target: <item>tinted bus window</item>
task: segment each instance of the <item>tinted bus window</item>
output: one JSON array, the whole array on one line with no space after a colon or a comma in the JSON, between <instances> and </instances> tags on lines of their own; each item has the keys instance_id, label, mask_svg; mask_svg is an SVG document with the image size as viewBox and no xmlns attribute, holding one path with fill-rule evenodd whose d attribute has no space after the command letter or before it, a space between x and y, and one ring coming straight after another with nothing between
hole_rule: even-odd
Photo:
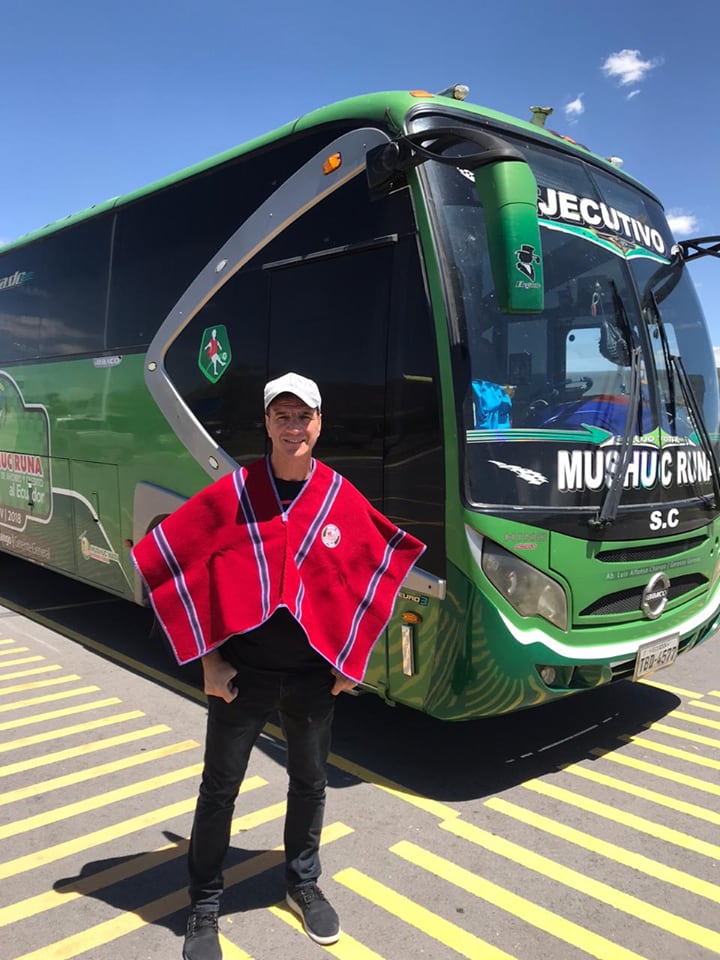
<instances>
[{"instance_id":1,"label":"tinted bus window","mask_svg":"<svg viewBox=\"0 0 720 960\"><path fill-rule=\"evenodd\" d=\"M344 131L327 127L239 158L137 201L119 211L114 251L109 323L109 344L118 349L147 345L178 299L209 260L237 229L275 190L324 145Z\"/></svg>"},{"instance_id":2,"label":"tinted bus window","mask_svg":"<svg viewBox=\"0 0 720 960\"><path fill-rule=\"evenodd\" d=\"M0 259L0 358L4 361L101 352L105 343L105 314L112 217L106 216L95 220L83 222L9 253Z\"/></svg>"}]
</instances>

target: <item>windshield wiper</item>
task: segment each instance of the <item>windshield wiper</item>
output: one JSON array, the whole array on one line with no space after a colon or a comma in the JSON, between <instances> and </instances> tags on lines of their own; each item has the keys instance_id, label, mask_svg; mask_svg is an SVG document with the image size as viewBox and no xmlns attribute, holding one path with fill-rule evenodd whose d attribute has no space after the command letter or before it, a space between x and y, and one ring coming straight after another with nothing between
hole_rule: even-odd
<instances>
[{"instance_id":1,"label":"windshield wiper","mask_svg":"<svg viewBox=\"0 0 720 960\"><path fill-rule=\"evenodd\" d=\"M665 365L668 374L669 406L668 415L671 419L673 430L677 435L675 380L676 374L686 408L690 414L696 434L700 440L700 444L710 463L715 501L714 505L720 504L720 475L713 447L705 426L704 419L681 356L671 353L664 322L657 298L652 286L649 283L646 287L645 302L651 304L661 341ZM715 249L719 252L705 251L696 256L709 254L720 255L720 242ZM668 268L677 267L678 260ZM668 279L662 289L666 290ZM698 243L702 241L687 241L691 243ZM720 238L705 238L717 240Z\"/></svg>"},{"instance_id":2,"label":"windshield wiper","mask_svg":"<svg viewBox=\"0 0 720 960\"><path fill-rule=\"evenodd\" d=\"M612 524L616 519L635 431L641 392L641 352L640 347L634 347L630 353L631 375L631 383L628 399L628 409L618 458L615 463L610 484L597 515L589 520L589 525L595 527L602 527Z\"/></svg>"},{"instance_id":3,"label":"windshield wiper","mask_svg":"<svg viewBox=\"0 0 720 960\"><path fill-rule=\"evenodd\" d=\"M720 473L712 444L705 425L704 419L683 361L680 355L671 355L671 362L678 375L678 380L686 407L689 412L702 449L703 449L709 461L712 475L714 502L709 506L716 507L720 504Z\"/></svg>"},{"instance_id":4,"label":"windshield wiper","mask_svg":"<svg viewBox=\"0 0 720 960\"><path fill-rule=\"evenodd\" d=\"M650 289L647 295L647 301L652 307L654 317L661 343L665 367L668 378L668 389L667 412L669 420L672 426L673 432L677 433L676 419L677 413L676 402L674 369L672 363L672 357L664 323L654 291Z\"/></svg>"}]
</instances>

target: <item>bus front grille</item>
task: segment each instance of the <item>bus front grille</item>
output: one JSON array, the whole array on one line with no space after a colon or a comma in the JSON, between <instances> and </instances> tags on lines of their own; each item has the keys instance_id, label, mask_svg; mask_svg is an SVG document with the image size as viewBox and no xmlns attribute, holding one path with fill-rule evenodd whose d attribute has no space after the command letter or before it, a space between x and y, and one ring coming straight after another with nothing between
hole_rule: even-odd
<instances>
[{"instance_id":1,"label":"bus front grille","mask_svg":"<svg viewBox=\"0 0 720 960\"><path fill-rule=\"evenodd\" d=\"M644 545L638 547L626 546L621 548L605 550L598 553L596 559L601 562L608 563L634 562L658 560L671 556L676 556L698 547L705 543L707 539L704 535L677 541Z\"/></svg>"},{"instance_id":2,"label":"bus front grille","mask_svg":"<svg viewBox=\"0 0 720 960\"><path fill-rule=\"evenodd\" d=\"M642 596L645 584L608 594L594 601L579 613L579 617L603 616L632 613L641 613ZM706 577L700 574L691 574L672 579L668 594L668 601L672 602L706 585L708 581Z\"/></svg>"}]
</instances>

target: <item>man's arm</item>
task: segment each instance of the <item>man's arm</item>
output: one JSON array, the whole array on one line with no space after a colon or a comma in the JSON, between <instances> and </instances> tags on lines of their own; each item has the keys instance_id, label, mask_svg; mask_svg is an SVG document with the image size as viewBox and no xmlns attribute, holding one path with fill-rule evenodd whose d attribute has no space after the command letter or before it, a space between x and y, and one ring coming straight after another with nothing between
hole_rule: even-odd
<instances>
[{"instance_id":1,"label":"man's arm","mask_svg":"<svg viewBox=\"0 0 720 960\"><path fill-rule=\"evenodd\" d=\"M237 697L237 691L233 682L238 670L225 659L218 650L213 650L201 658L204 677L204 690L206 694L222 698L225 702L230 703Z\"/></svg>"}]
</instances>

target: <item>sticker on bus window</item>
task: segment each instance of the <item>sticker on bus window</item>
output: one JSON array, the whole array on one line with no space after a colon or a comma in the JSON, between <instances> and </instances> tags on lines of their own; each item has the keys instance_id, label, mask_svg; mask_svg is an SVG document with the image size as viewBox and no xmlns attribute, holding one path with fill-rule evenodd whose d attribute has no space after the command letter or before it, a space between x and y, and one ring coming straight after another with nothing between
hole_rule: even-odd
<instances>
[{"instance_id":1,"label":"sticker on bus window","mask_svg":"<svg viewBox=\"0 0 720 960\"><path fill-rule=\"evenodd\" d=\"M198 360L198 366L206 378L212 383L217 383L229 367L232 357L228 334L224 324L204 329L202 336Z\"/></svg>"}]
</instances>

